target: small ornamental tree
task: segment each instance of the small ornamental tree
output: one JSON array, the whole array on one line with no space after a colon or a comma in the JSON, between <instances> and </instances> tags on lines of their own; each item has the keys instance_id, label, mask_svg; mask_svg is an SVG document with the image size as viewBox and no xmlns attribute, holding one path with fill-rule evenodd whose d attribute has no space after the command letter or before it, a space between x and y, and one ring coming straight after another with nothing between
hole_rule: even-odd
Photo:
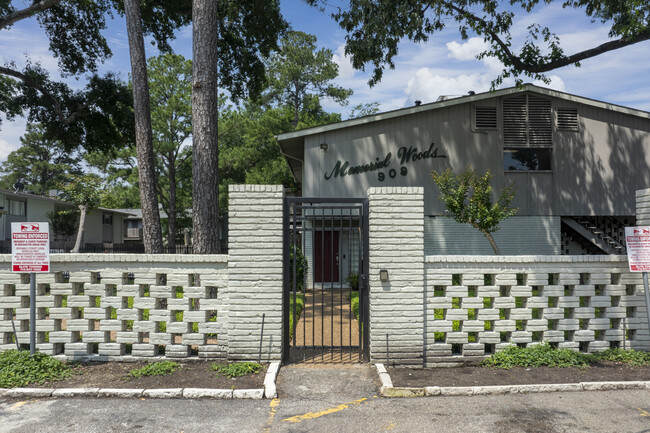
<instances>
[{"instance_id":1,"label":"small ornamental tree","mask_svg":"<svg viewBox=\"0 0 650 433\"><path fill-rule=\"evenodd\" d=\"M72 253L79 253L81 248L82 241L85 229L85 220L88 213L99 206L101 199L101 181L98 176L90 174L80 176L74 176L70 182L60 187L65 195L68 201L77 205L80 211L77 235L76 241Z\"/></svg>"},{"instance_id":2,"label":"small ornamental tree","mask_svg":"<svg viewBox=\"0 0 650 433\"><path fill-rule=\"evenodd\" d=\"M499 229L500 222L517 213L519 209L510 207L515 194L513 186L506 186L498 197L496 202L492 202L492 190L491 181L492 175L489 170L482 176L478 175L473 168L469 167L462 173L456 176L450 168L440 173L433 171L432 176L433 180L440 189L441 198L445 204L447 216L460 223L468 223L483 233L490 243L496 255L501 253L493 238L492 234Z\"/></svg>"}]
</instances>

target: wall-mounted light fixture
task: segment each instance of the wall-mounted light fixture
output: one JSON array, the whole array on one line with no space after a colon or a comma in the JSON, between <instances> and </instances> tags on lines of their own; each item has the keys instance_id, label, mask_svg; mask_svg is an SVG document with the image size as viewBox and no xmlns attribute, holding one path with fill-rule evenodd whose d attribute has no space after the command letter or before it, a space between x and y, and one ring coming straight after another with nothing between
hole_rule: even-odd
<instances>
[{"instance_id":1,"label":"wall-mounted light fixture","mask_svg":"<svg viewBox=\"0 0 650 433\"><path fill-rule=\"evenodd\" d=\"M388 280L388 270L384 269L380 270L380 281L383 282L387 282Z\"/></svg>"},{"instance_id":2,"label":"wall-mounted light fixture","mask_svg":"<svg viewBox=\"0 0 650 433\"><path fill-rule=\"evenodd\" d=\"M321 142L320 147L323 151L327 151L328 147L328 144L326 143L322 143Z\"/></svg>"}]
</instances>

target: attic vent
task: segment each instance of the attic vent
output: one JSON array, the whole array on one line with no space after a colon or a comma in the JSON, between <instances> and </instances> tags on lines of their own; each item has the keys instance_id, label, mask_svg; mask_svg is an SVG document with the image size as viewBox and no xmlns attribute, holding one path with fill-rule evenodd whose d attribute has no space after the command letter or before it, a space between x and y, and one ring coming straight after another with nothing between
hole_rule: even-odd
<instances>
[{"instance_id":1,"label":"attic vent","mask_svg":"<svg viewBox=\"0 0 650 433\"><path fill-rule=\"evenodd\" d=\"M578 116L576 108L564 108L558 107L556 119L557 123L557 129L561 130L578 131Z\"/></svg>"},{"instance_id":2,"label":"attic vent","mask_svg":"<svg viewBox=\"0 0 650 433\"><path fill-rule=\"evenodd\" d=\"M552 119L551 104L550 100L530 95L523 94L503 99L503 114L504 146L522 147L529 146L552 146Z\"/></svg>"},{"instance_id":3,"label":"attic vent","mask_svg":"<svg viewBox=\"0 0 650 433\"><path fill-rule=\"evenodd\" d=\"M475 130L497 129L497 107L485 107L475 106Z\"/></svg>"}]
</instances>

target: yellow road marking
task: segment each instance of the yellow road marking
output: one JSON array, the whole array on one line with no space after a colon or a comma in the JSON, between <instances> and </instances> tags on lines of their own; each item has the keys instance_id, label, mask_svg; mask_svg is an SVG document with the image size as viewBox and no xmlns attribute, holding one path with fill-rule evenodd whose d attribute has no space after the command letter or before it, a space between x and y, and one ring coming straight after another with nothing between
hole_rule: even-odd
<instances>
[{"instance_id":1,"label":"yellow road marking","mask_svg":"<svg viewBox=\"0 0 650 433\"><path fill-rule=\"evenodd\" d=\"M349 408L351 406L355 406L364 403L368 398L363 398L354 401L342 404L332 408L326 409L322 411L316 412L309 412L303 415L299 415L285 419L282 421L286 421L296 423L300 422L304 420L314 419Z\"/></svg>"},{"instance_id":2,"label":"yellow road marking","mask_svg":"<svg viewBox=\"0 0 650 433\"><path fill-rule=\"evenodd\" d=\"M271 426L273 422L275 416L277 412L277 407L279 406L280 400L279 398L275 398L271 400L270 405L270 409L269 416L267 420L267 427L265 427L264 431L266 432L270 432Z\"/></svg>"},{"instance_id":3,"label":"yellow road marking","mask_svg":"<svg viewBox=\"0 0 650 433\"><path fill-rule=\"evenodd\" d=\"M20 401L11 406L8 410L12 411L16 411L17 410L23 405L27 403L27 401Z\"/></svg>"},{"instance_id":4,"label":"yellow road marking","mask_svg":"<svg viewBox=\"0 0 650 433\"><path fill-rule=\"evenodd\" d=\"M391 430L395 428L395 424L391 422L388 426L387 429L387 430Z\"/></svg>"},{"instance_id":5,"label":"yellow road marking","mask_svg":"<svg viewBox=\"0 0 650 433\"><path fill-rule=\"evenodd\" d=\"M641 412L640 415L641 416L646 417L650 417L650 413L640 408L636 408Z\"/></svg>"}]
</instances>

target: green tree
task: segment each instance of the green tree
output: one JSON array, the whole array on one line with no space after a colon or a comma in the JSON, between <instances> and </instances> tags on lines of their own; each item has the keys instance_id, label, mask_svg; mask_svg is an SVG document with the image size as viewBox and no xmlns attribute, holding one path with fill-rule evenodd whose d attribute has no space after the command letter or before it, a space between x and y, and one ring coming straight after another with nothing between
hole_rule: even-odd
<instances>
[{"instance_id":1,"label":"green tree","mask_svg":"<svg viewBox=\"0 0 650 433\"><path fill-rule=\"evenodd\" d=\"M59 183L68 181L70 176L81 174L80 159L75 152L68 152L60 141L47 139L42 125L28 124L26 132L20 140L22 146L8 155L7 160L0 165L0 188L11 189L14 184L19 181L24 184L27 189L39 195L46 195L50 189L55 189Z\"/></svg>"},{"instance_id":2,"label":"green tree","mask_svg":"<svg viewBox=\"0 0 650 433\"><path fill-rule=\"evenodd\" d=\"M516 214L518 209L510 207L515 193L513 186L511 185L503 189L495 202L492 201L492 189L491 182L492 174L488 171L482 176L478 175L473 168L469 167L462 173L456 176L450 168L440 173L433 171L432 176L433 180L440 190L440 197L445 204L447 216L459 223L468 223L483 233L488 240L496 255L500 254L499 248L493 238L492 234L499 229L499 224L504 220Z\"/></svg>"},{"instance_id":3,"label":"green tree","mask_svg":"<svg viewBox=\"0 0 650 433\"><path fill-rule=\"evenodd\" d=\"M530 13L538 4L549 4L552 0L512 0L508 2L498 2L491 0L418 0L407 1L389 0L349 0L349 5L336 11L332 16L348 34L345 50L350 57L354 68L361 70L369 63L373 65L373 73L369 83L373 85L380 81L385 67L394 68L393 58L397 55L399 42L404 38L416 42L425 42L437 32L442 31L448 24L457 23L462 38L466 39L473 33L483 38L490 46L477 57L495 57L505 65L502 72L493 82L493 86L498 85L506 77L524 75L535 79L548 80L544 74L560 67L571 65L579 66L580 61L650 39L650 7L647 2L638 0L565 0L562 7L580 9L594 22L599 21L611 25L609 35L614 40L571 54L566 54L556 33L548 28L534 24L528 27L528 34L520 49L514 48L511 33L516 17ZM326 0L306 0L309 4L325 6Z\"/></svg>"},{"instance_id":4,"label":"green tree","mask_svg":"<svg viewBox=\"0 0 650 433\"><path fill-rule=\"evenodd\" d=\"M268 89L265 97L281 106L290 107L293 113L293 125L296 129L301 120L300 115L304 108L313 103L313 99L327 97L342 105L346 105L348 99L352 94L352 90L343 88L332 83L338 75L338 66L332 59L332 52L328 49L317 50L317 40L315 36L307 33L296 31L291 31L284 36L281 41L280 49L271 56L267 64Z\"/></svg>"},{"instance_id":5,"label":"green tree","mask_svg":"<svg viewBox=\"0 0 650 433\"><path fill-rule=\"evenodd\" d=\"M78 176L73 176L69 183L61 184L60 188L64 193L66 200L78 206L79 210L79 218L77 236L75 245L71 253L79 253L81 248L85 229L86 215L98 207L101 199L101 180L98 175L90 174Z\"/></svg>"},{"instance_id":6,"label":"green tree","mask_svg":"<svg viewBox=\"0 0 650 433\"><path fill-rule=\"evenodd\" d=\"M356 118L363 117L375 114L379 112L379 107L380 103L375 101L376 102L372 102L363 104L359 104L353 107L348 116L348 119L352 119Z\"/></svg>"},{"instance_id":7,"label":"green tree","mask_svg":"<svg viewBox=\"0 0 650 433\"><path fill-rule=\"evenodd\" d=\"M184 213L186 201L191 198L188 190L192 186L179 177L179 172L191 164L191 155L190 148L183 145L192 133L191 113L191 88L192 62L180 55L165 54L148 59L153 137L157 178L157 190L160 203L167 216L167 227L168 245L174 248L177 230L176 221L179 215ZM178 201L178 195L182 195L185 200ZM186 187L179 189L183 181Z\"/></svg>"}]
</instances>

